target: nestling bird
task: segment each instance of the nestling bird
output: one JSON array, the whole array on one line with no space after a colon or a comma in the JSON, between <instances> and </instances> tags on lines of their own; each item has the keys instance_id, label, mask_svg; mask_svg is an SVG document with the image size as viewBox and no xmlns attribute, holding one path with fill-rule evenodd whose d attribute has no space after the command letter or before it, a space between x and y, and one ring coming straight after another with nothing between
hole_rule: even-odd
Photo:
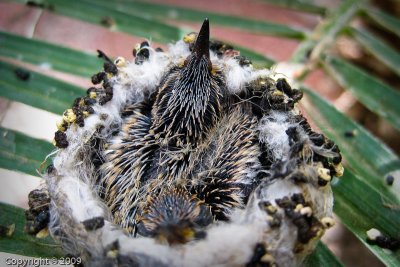
<instances>
[{"instance_id":1,"label":"nestling bird","mask_svg":"<svg viewBox=\"0 0 400 267\"><path fill-rule=\"evenodd\" d=\"M250 60L242 56L231 46L209 38L209 22L206 18L198 34L192 33L170 47L168 52L152 48L148 42L138 45L134 52L136 59L131 62L119 57L114 62L101 51L100 56L105 59L104 71L92 76L93 83L101 86L88 89L87 96L76 100L72 109L66 112L55 136L55 145L60 148L54 160L54 166L46 176L50 199L50 231L69 254L81 256L89 266L134 264L140 266L291 266L300 264L305 255L311 252L324 231L335 223L331 217L333 200L329 182L333 176L342 176L340 149L324 136L313 131L295 105L302 97L302 91L292 88L285 79L274 80L269 70L253 68Z\"/></svg>"},{"instance_id":2,"label":"nestling bird","mask_svg":"<svg viewBox=\"0 0 400 267\"><path fill-rule=\"evenodd\" d=\"M113 208L115 221L134 232L137 216L143 216L141 206L146 207L148 196L161 194L179 186L185 187L190 195L197 195L211 211L216 219L227 219L232 207L243 207L245 195L243 189L255 183L254 177L247 177L246 172L254 172L258 164L256 160L258 150L255 131L256 121L239 108L227 105L231 100L226 89L224 79L218 66L211 64L209 48L209 27L207 19L201 29L190 55L179 65L172 67L163 78L157 90L149 101L127 106L125 112L131 111L133 113L126 116L121 133L112 141L105 155L104 172L101 182L105 189L104 193L108 206ZM175 218L178 227L181 222ZM211 154L215 159L211 160Z\"/></svg>"}]
</instances>

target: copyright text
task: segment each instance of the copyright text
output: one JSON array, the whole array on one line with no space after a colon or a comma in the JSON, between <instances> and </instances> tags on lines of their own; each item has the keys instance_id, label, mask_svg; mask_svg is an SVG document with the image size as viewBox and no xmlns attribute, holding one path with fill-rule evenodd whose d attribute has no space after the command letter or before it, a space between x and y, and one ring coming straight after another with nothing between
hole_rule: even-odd
<instances>
[{"instance_id":1,"label":"copyright text","mask_svg":"<svg viewBox=\"0 0 400 267\"><path fill-rule=\"evenodd\" d=\"M51 258L35 258L21 259L9 257L5 259L5 263L7 266L28 267L38 267L42 266L59 265L75 265L82 263L82 262L81 258L73 258L75 257L67 258L62 258L64 257L58 258L55 257Z\"/></svg>"}]
</instances>

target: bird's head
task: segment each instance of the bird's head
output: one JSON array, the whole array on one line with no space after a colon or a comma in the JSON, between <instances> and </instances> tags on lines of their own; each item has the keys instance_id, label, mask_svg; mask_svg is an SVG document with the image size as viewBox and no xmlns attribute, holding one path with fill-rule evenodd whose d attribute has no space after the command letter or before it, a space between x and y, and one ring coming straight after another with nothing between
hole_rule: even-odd
<instances>
[{"instance_id":1,"label":"bird's head","mask_svg":"<svg viewBox=\"0 0 400 267\"><path fill-rule=\"evenodd\" d=\"M143 236L151 236L163 243L167 243L171 245L182 244L192 240L200 238L204 236L203 232L201 228L206 226L212 222L212 215L209 207L195 197L190 195L184 188L178 187L179 188L166 189L157 196L152 198L147 202L145 207L142 212L141 217L138 221L138 233Z\"/></svg>"},{"instance_id":2,"label":"bird's head","mask_svg":"<svg viewBox=\"0 0 400 267\"><path fill-rule=\"evenodd\" d=\"M155 104L154 115L156 128L155 132L159 133L165 137L180 136L171 143L195 144L206 136L208 132L216 123L221 112L221 106L223 93L224 81L221 74L216 67L214 69L210 59L209 22L207 18L203 23L193 47L192 52L185 60L183 64L175 67L168 73L160 86Z\"/></svg>"},{"instance_id":3,"label":"bird's head","mask_svg":"<svg viewBox=\"0 0 400 267\"><path fill-rule=\"evenodd\" d=\"M209 23L208 19L205 19L199 32L196 40L193 47L192 52L186 59L184 62L183 69L180 71L186 74L192 74L190 73L196 74L201 77L206 76L211 74L212 66L210 59L210 52L209 54L210 43L209 39L210 35L209 27Z\"/></svg>"}]
</instances>

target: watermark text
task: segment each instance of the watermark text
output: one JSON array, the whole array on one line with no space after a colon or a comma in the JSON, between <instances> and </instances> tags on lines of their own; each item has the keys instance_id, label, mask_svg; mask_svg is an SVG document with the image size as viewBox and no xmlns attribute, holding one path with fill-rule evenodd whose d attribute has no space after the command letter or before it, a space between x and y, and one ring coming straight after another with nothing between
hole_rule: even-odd
<instances>
[{"instance_id":1,"label":"watermark text","mask_svg":"<svg viewBox=\"0 0 400 267\"><path fill-rule=\"evenodd\" d=\"M7 266L28 267L38 267L42 266L59 265L77 265L81 263L83 263L82 262L81 258L69 257L63 258L65 257L57 258L55 257L51 258L15 258L9 257L5 259L5 263Z\"/></svg>"}]
</instances>

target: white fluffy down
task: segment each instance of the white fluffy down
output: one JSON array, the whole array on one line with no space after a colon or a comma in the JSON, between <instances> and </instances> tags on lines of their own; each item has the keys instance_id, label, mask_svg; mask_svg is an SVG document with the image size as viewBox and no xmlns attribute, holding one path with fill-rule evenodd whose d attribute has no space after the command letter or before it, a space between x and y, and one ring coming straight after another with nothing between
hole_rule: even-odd
<instances>
[{"instance_id":1,"label":"white fluffy down","mask_svg":"<svg viewBox=\"0 0 400 267\"><path fill-rule=\"evenodd\" d=\"M250 82L255 80L260 77L267 77L270 75L270 71L266 69L256 70L251 66L252 65L243 67L239 65L236 59L232 58L229 58L223 61L223 66L227 87L230 92L234 94L239 93L244 90L245 85Z\"/></svg>"},{"instance_id":2,"label":"white fluffy down","mask_svg":"<svg viewBox=\"0 0 400 267\"><path fill-rule=\"evenodd\" d=\"M287 136L286 131L289 127L296 126L287 121L288 114L284 112L277 111L273 111L268 115L263 117L259 124L259 135L260 141L265 143L269 145L269 149L273 152L273 156L275 160L285 160L290 148L289 143L288 134Z\"/></svg>"}]
</instances>

